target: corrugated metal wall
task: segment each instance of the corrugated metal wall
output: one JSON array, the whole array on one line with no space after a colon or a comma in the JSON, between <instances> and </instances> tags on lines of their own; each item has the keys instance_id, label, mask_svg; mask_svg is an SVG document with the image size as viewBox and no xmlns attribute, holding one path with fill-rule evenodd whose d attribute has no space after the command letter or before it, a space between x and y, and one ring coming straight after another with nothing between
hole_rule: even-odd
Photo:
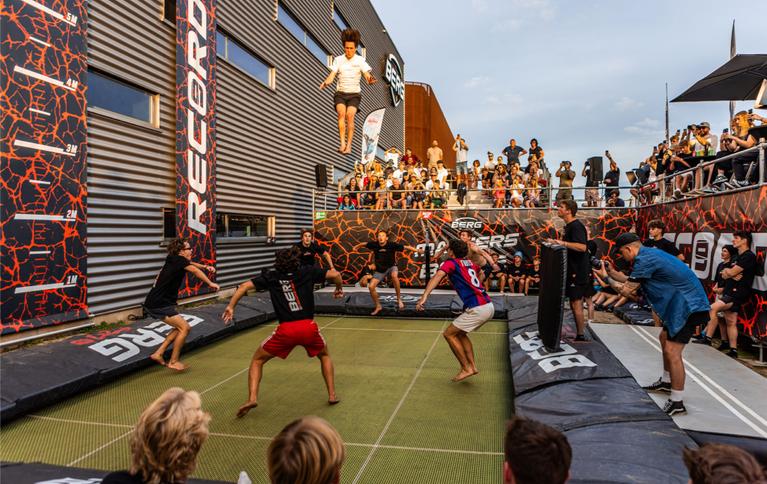
<instances>
[{"instance_id":1,"label":"corrugated metal wall","mask_svg":"<svg viewBox=\"0 0 767 484\"><path fill-rule=\"evenodd\" d=\"M276 90L269 89L227 61L218 58L217 87L218 211L276 216L277 246L218 239L218 280L225 288L243 280L273 261L273 251L297 240L299 229L311 225L311 188L315 186L314 163L322 163L351 170L360 153L360 130L355 135L353 156L337 155L337 131L330 88L321 93L317 88L329 71L275 19L276 1L218 0L219 25L235 39L276 67ZM162 264L166 253L162 247L162 207L173 207L175 202L175 29L161 20L162 0L90 0L89 61L91 65L160 95L160 128L155 130L92 113L89 117L88 299L91 311L98 314L140 304ZM350 24L361 31L368 59L380 83L363 87L363 104L357 118L358 128L372 109L388 107L379 144L404 146L404 103L395 109L391 104L388 86L383 81L383 60L392 51L401 59L369 1L342 0L335 3ZM341 54L340 33L332 19L331 1L286 0L285 4L331 54Z\"/></svg>"}]
</instances>

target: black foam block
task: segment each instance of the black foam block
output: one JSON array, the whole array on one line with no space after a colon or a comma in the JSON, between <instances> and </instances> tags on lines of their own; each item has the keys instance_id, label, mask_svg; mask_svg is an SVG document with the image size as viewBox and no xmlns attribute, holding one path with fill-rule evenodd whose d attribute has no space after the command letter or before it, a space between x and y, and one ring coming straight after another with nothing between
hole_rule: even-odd
<instances>
[{"instance_id":1,"label":"black foam block","mask_svg":"<svg viewBox=\"0 0 767 484\"><path fill-rule=\"evenodd\" d=\"M559 346L564 310L563 304L565 292L567 256L567 251L563 246L545 244L541 244L541 265L540 270L541 278L538 302L537 320L540 337L545 347L551 351L557 351Z\"/></svg>"}]
</instances>

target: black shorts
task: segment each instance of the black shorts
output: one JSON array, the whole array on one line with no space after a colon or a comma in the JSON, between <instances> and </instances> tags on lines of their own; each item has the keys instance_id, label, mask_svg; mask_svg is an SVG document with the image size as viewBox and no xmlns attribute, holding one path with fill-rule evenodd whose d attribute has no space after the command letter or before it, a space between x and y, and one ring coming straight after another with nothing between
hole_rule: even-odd
<instances>
[{"instance_id":1,"label":"black shorts","mask_svg":"<svg viewBox=\"0 0 767 484\"><path fill-rule=\"evenodd\" d=\"M146 306L142 306L146 314L153 318L162 319L169 317L177 316L178 312L175 306L171 306L156 308L150 308Z\"/></svg>"},{"instance_id":2,"label":"black shorts","mask_svg":"<svg viewBox=\"0 0 767 484\"><path fill-rule=\"evenodd\" d=\"M739 312L742 305L746 303L748 299L740 299L735 297L731 295L722 295L719 299L726 303L732 303L730 307L724 310L726 312Z\"/></svg>"},{"instance_id":3,"label":"black shorts","mask_svg":"<svg viewBox=\"0 0 767 484\"><path fill-rule=\"evenodd\" d=\"M582 284L571 284L566 287L566 296L571 300L581 299L587 297L591 297L594 293L593 285L587 282Z\"/></svg>"},{"instance_id":4,"label":"black shorts","mask_svg":"<svg viewBox=\"0 0 767 484\"><path fill-rule=\"evenodd\" d=\"M696 329L700 325L708 323L710 318L708 311L703 311L690 314L687 319L685 326L680 329L672 338L669 334L667 340L683 344L688 344ZM663 332L664 330L668 335L668 331L664 325Z\"/></svg>"},{"instance_id":5,"label":"black shorts","mask_svg":"<svg viewBox=\"0 0 767 484\"><path fill-rule=\"evenodd\" d=\"M491 264L487 264L482 267L482 269L486 278L490 276L492 273L493 269Z\"/></svg>"},{"instance_id":6,"label":"black shorts","mask_svg":"<svg viewBox=\"0 0 767 484\"><path fill-rule=\"evenodd\" d=\"M334 106L340 104L358 109L361 102L361 93L346 93L338 91L334 95Z\"/></svg>"}]
</instances>

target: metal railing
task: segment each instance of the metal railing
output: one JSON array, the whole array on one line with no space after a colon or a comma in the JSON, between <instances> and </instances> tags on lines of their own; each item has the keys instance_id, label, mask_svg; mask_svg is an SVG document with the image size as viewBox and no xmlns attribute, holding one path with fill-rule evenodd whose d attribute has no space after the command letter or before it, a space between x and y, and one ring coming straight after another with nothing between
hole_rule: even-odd
<instances>
[{"instance_id":1,"label":"metal railing","mask_svg":"<svg viewBox=\"0 0 767 484\"><path fill-rule=\"evenodd\" d=\"M743 186L733 184L728 180L725 184L728 192L743 189L749 189L757 185L761 185L767 183L766 162L767 143L763 142L751 148L733 153L722 157L703 162L693 167L670 174L659 175L655 181L634 188L640 190L644 187L645 189L654 183L657 184L657 195L653 195L649 205L657 203L663 203L673 200L679 199L679 192L675 193L676 180L682 177L692 177L694 185L693 189L686 192L681 192L681 198L699 197L724 192L706 189L709 185L708 181L704 182L705 168L710 167L712 171L717 169L717 165L723 162L730 162L750 153L758 152L757 159L752 161L751 165L747 168L746 181L750 178L753 170L757 170L757 183ZM708 175L709 180L715 177L715 173Z\"/></svg>"},{"instance_id":2,"label":"metal railing","mask_svg":"<svg viewBox=\"0 0 767 484\"><path fill-rule=\"evenodd\" d=\"M394 190L388 189L347 191L313 190L313 212L321 211L339 210L344 196L348 194L357 200L354 210L376 210L376 206L384 205L377 210L414 210L458 208L503 209L530 209L549 210L555 207L558 195L562 199L573 199L584 207L592 206L596 208L611 208L604 194L612 190L624 191L633 188L629 186L606 186L601 185L597 187L534 187L516 188L512 187L474 188L464 190L463 203L449 205L450 200L455 197L460 199L457 188L451 187L436 191L443 193L438 208L431 203L432 194L431 190ZM388 196L389 193L404 195L406 208L390 206ZM533 207L525 206L528 199L525 195L533 191L538 193L537 202ZM523 198L521 204L518 208L510 204L515 192ZM499 190L504 192L502 207L496 207L496 194ZM632 207L632 200L624 201L625 207ZM593 191L595 196L591 198L587 197L587 191ZM378 205L379 197L383 197L387 200ZM589 205L589 200L594 201L593 205ZM582 197L574 196L582 192Z\"/></svg>"}]
</instances>

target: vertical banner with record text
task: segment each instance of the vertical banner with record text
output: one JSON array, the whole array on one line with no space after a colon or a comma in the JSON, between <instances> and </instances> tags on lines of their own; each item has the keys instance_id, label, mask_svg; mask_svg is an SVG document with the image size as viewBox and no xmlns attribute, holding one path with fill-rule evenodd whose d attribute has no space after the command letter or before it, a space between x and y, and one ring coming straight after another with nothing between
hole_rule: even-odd
<instances>
[{"instance_id":1,"label":"vertical banner with record text","mask_svg":"<svg viewBox=\"0 0 767 484\"><path fill-rule=\"evenodd\" d=\"M88 317L86 269L86 211L87 203L86 166L87 4L86 0L1 0L0 5L0 106L2 132L0 146L0 305L2 309L2 335Z\"/></svg>"},{"instance_id":2,"label":"vertical banner with record text","mask_svg":"<svg viewBox=\"0 0 767 484\"><path fill-rule=\"evenodd\" d=\"M176 144L177 214L177 236L189 238L195 262L208 265L216 265L215 237L216 177L215 95L216 49L216 11L215 0L177 0L176 20L177 28L177 121ZM205 287L198 279L188 278L181 292L181 296L190 296L204 292Z\"/></svg>"},{"instance_id":3,"label":"vertical banner with record text","mask_svg":"<svg viewBox=\"0 0 767 484\"><path fill-rule=\"evenodd\" d=\"M384 118L385 110L386 109L382 108L370 113L366 118L363 124L362 135L361 163L365 165L370 162L374 161L377 151L378 141Z\"/></svg>"}]
</instances>

